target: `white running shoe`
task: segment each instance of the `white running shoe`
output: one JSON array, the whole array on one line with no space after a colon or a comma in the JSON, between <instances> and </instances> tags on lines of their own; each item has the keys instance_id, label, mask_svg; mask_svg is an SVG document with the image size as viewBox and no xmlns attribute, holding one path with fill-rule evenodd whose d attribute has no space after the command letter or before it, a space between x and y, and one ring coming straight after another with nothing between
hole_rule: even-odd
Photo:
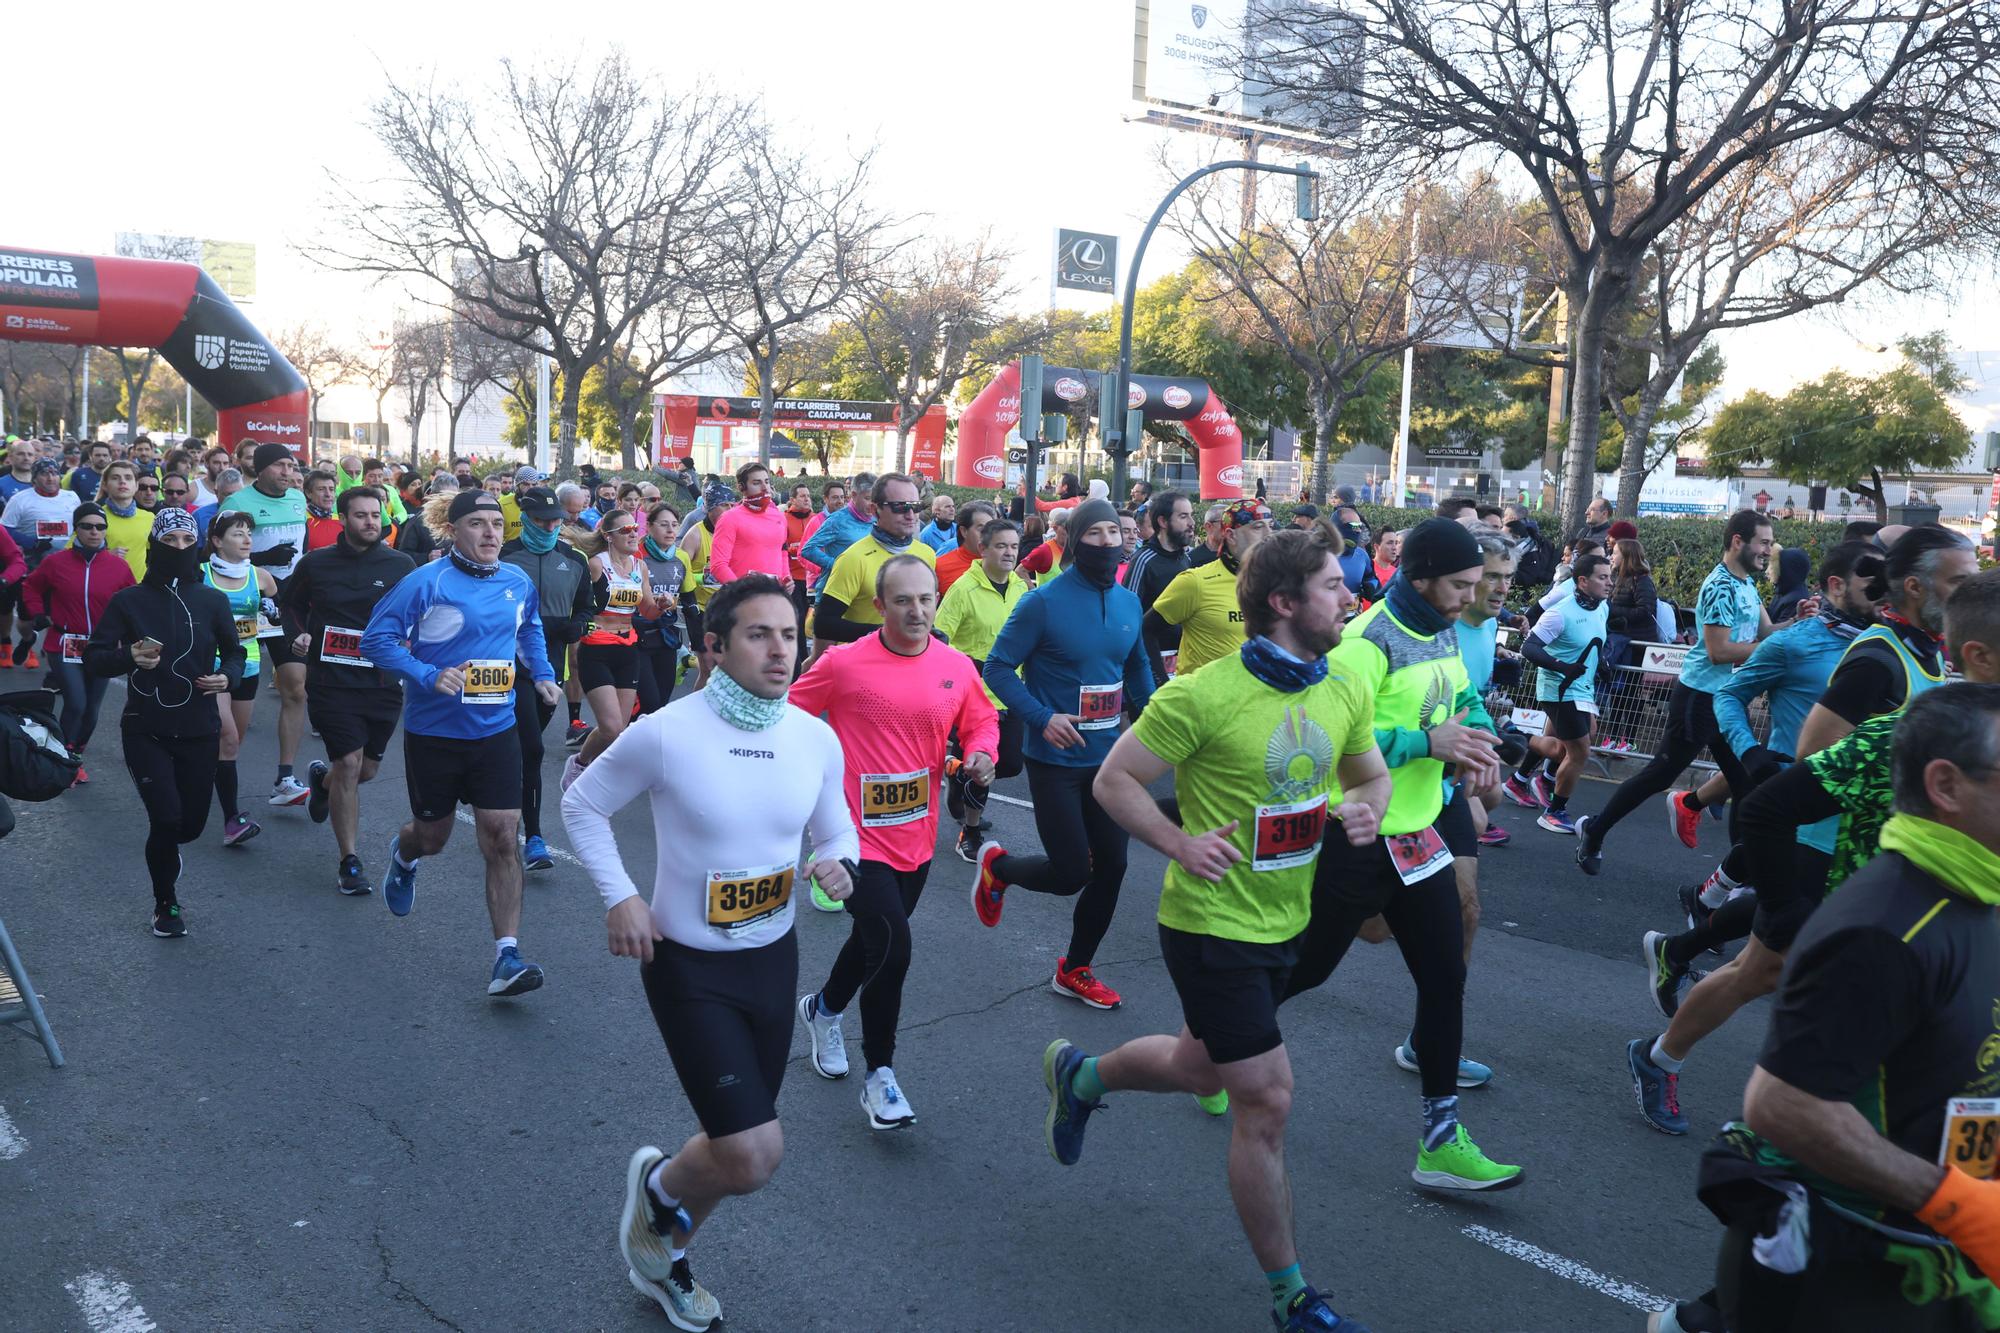
<instances>
[{"instance_id":1,"label":"white running shoe","mask_svg":"<svg viewBox=\"0 0 2000 1333\"><path fill-rule=\"evenodd\" d=\"M915 1122L915 1114L903 1096L891 1068L884 1066L874 1070L867 1075L859 1100L869 1116L871 1127L877 1130L894 1130L906 1127Z\"/></svg>"},{"instance_id":2,"label":"white running shoe","mask_svg":"<svg viewBox=\"0 0 2000 1333\"><path fill-rule=\"evenodd\" d=\"M634 1269L628 1269L628 1278L634 1288L660 1304L672 1326L688 1333L703 1333L722 1315L719 1301L687 1273L669 1276L666 1280L656 1283L643 1277Z\"/></svg>"},{"instance_id":3,"label":"white running shoe","mask_svg":"<svg viewBox=\"0 0 2000 1333\"><path fill-rule=\"evenodd\" d=\"M572 753L566 758L559 781L560 789L565 793L583 773L584 768L577 754Z\"/></svg>"},{"instance_id":4,"label":"white running shoe","mask_svg":"<svg viewBox=\"0 0 2000 1333\"><path fill-rule=\"evenodd\" d=\"M798 1015L808 1032L811 1046L810 1061L814 1070L819 1076L831 1080L845 1078L849 1071L841 1024L841 1015L820 1015L817 1011L817 992L800 996L796 1008Z\"/></svg>"},{"instance_id":5,"label":"white running shoe","mask_svg":"<svg viewBox=\"0 0 2000 1333\"><path fill-rule=\"evenodd\" d=\"M310 799L311 789L295 777L289 775L276 783L268 803L276 807L294 807L304 804Z\"/></svg>"},{"instance_id":6,"label":"white running shoe","mask_svg":"<svg viewBox=\"0 0 2000 1333\"><path fill-rule=\"evenodd\" d=\"M619 1249L635 1273L643 1271L651 1280L665 1282L672 1269L669 1230L687 1220L684 1209L671 1216L650 1194L646 1184L647 1177L667 1156L659 1148L648 1145L636 1149L629 1161L619 1239Z\"/></svg>"}]
</instances>

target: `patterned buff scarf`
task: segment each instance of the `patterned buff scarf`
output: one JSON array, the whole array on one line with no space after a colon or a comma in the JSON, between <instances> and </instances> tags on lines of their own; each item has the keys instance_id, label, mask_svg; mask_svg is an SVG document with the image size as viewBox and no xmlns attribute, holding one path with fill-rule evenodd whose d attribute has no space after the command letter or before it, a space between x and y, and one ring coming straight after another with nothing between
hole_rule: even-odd
<instances>
[{"instance_id":1,"label":"patterned buff scarf","mask_svg":"<svg viewBox=\"0 0 2000 1333\"><path fill-rule=\"evenodd\" d=\"M1247 639L1241 650L1243 665L1258 680L1276 689L1290 693L1300 692L1325 679L1328 673L1327 659L1322 656L1308 663L1296 657L1262 635Z\"/></svg>"},{"instance_id":2,"label":"patterned buff scarf","mask_svg":"<svg viewBox=\"0 0 2000 1333\"><path fill-rule=\"evenodd\" d=\"M765 730L777 724L790 706L786 697L766 699L747 690L724 670L718 667L712 674L702 694L721 719L739 729L752 732Z\"/></svg>"}]
</instances>

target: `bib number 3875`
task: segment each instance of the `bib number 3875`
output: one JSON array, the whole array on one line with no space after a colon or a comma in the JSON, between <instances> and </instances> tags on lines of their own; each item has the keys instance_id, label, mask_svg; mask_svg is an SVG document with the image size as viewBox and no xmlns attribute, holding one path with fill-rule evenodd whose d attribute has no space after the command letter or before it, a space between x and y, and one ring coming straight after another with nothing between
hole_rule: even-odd
<instances>
[{"instance_id":1,"label":"bib number 3875","mask_svg":"<svg viewBox=\"0 0 2000 1333\"><path fill-rule=\"evenodd\" d=\"M740 934L782 911L790 900L796 868L789 863L762 868L719 870L711 871L707 878L707 920L710 927L728 935Z\"/></svg>"},{"instance_id":2,"label":"bib number 3875","mask_svg":"<svg viewBox=\"0 0 2000 1333\"><path fill-rule=\"evenodd\" d=\"M930 796L930 770L917 770L899 774L881 774L865 773L860 776L861 824L868 828L893 827L918 821L928 816Z\"/></svg>"}]
</instances>

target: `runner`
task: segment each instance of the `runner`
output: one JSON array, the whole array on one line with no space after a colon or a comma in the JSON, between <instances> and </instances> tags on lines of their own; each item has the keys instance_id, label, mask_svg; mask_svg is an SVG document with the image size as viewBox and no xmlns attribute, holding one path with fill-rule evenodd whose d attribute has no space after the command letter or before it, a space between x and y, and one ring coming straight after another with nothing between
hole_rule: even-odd
<instances>
[{"instance_id":1,"label":"runner","mask_svg":"<svg viewBox=\"0 0 2000 1333\"><path fill-rule=\"evenodd\" d=\"M940 593L940 611L942 615L942 600L963 575L983 560L982 535L987 525L1001 516L996 507L983 501L973 501L957 508L955 515L956 541L950 549L937 557L936 569Z\"/></svg>"},{"instance_id":2,"label":"runner","mask_svg":"<svg viewBox=\"0 0 2000 1333\"><path fill-rule=\"evenodd\" d=\"M137 504L138 474L129 461L117 460L105 465L98 493L90 497L104 508L108 521L107 545L131 566L135 580L143 580L153 515Z\"/></svg>"},{"instance_id":3,"label":"runner","mask_svg":"<svg viewBox=\"0 0 2000 1333\"><path fill-rule=\"evenodd\" d=\"M1658 751L1649 763L1615 790L1600 813L1576 819L1577 862L1587 875L1600 873L1604 840L1617 823L1654 795L1667 790L1678 775L1706 748L1732 791L1747 791L1749 783L1736 754L1723 738L1714 715L1713 697L1735 665L1748 660L1758 640L1768 636L1772 627L1754 586L1768 566L1773 539L1770 518L1751 510L1739 510L1729 519L1724 532L1724 556L1703 582L1694 615L1700 636L1685 655L1667 704L1667 726ZM1678 837L1690 849L1697 845L1701 797L1692 790L1671 794L1667 812Z\"/></svg>"},{"instance_id":4,"label":"runner","mask_svg":"<svg viewBox=\"0 0 2000 1333\"><path fill-rule=\"evenodd\" d=\"M1122 997L1094 975L1094 958L1114 915L1127 863L1130 833L1095 796L1094 783L1117 738L1121 716L1140 713L1155 689L1140 632L1141 615L1136 595L1112 582L1120 549L1116 513L1107 501L1088 500L1069 511L1074 540L1066 553L1071 563L1062 574L1022 598L984 659L984 683L1023 730L1022 748L1043 855L1011 855L996 841L980 846L972 895L975 914L986 927L998 926L1009 887L1076 898L1068 947L1057 960L1051 988L1096 1009L1118 1009Z\"/></svg>"},{"instance_id":5,"label":"runner","mask_svg":"<svg viewBox=\"0 0 2000 1333\"><path fill-rule=\"evenodd\" d=\"M682 658L687 652L678 617L681 597L692 573L685 554L676 547L679 523L677 512L667 504L654 502L645 515L647 527L640 554L658 616L634 618L639 637L639 702L641 713L656 712L671 700L679 682ZM796 610L803 584L797 576L791 590Z\"/></svg>"},{"instance_id":6,"label":"runner","mask_svg":"<svg viewBox=\"0 0 2000 1333\"><path fill-rule=\"evenodd\" d=\"M416 570L416 562L384 541L382 496L370 487L353 487L339 494L335 503L343 531L336 541L303 557L286 585L281 615L294 658L307 663L309 712L312 729L324 742L327 758L308 765L308 815L315 824L332 819L339 854L335 888L351 897L373 892L359 853L359 786L376 776L403 704L401 682L375 666L359 645L375 609L389 589Z\"/></svg>"},{"instance_id":7,"label":"runner","mask_svg":"<svg viewBox=\"0 0 2000 1333\"><path fill-rule=\"evenodd\" d=\"M1601 665L1614 575L1610 560L1593 552L1575 560L1571 596L1547 608L1522 641L1522 657L1537 668L1534 698L1548 720L1548 733L1529 739L1530 764L1545 759L1560 759L1538 827L1557 834L1575 835L1579 828L1566 806L1588 763L1596 710L1596 678ZM1527 770L1520 770L1511 778L1513 799L1519 801Z\"/></svg>"},{"instance_id":8,"label":"runner","mask_svg":"<svg viewBox=\"0 0 2000 1333\"><path fill-rule=\"evenodd\" d=\"M183 510L164 510L155 517L145 581L115 594L99 619L84 650L84 669L97 678L130 675L121 727L125 761L148 817L144 857L154 893L151 932L158 938L181 938L187 929L176 888L182 867L181 846L199 839L206 825L217 760L219 712L208 696L226 695L240 678L244 657L226 596L201 583L194 520Z\"/></svg>"},{"instance_id":9,"label":"runner","mask_svg":"<svg viewBox=\"0 0 2000 1333\"><path fill-rule=\"evenodd\" d=\"M298 466L292 451L280 443L257 444L253 456L253 482L222 501L219 512L244 511L255 519L251 564L269 572L281 588L305 550L307 511L305 497L298 487ZM293 655L289 641L281 635L267 645L280 698L277 777L269 804L280 807L305 805L311 791L294 775L294 764L305 730L306 664ZM371 468L380 470L381 464L370 460Z\"/></svg>"},{"instance_id":10,"label":"runner","mask_svg":"<svg viewBox=\"0 0 2000 1333\"><path fill-rule=\"evenodd\" d=\"M379 601L362 635L360 657L405 679L405 766L413 818L393 837L383 888L386 905L398 917L412 911L418 860L444 850L460 803L471 805L485 870L487 905L497 942L488 995L515 996L543 985L542 969L522 959L518 948L522 871L516 841L521 795L520 747L513 730L516 661L526 663L538 696L553 709L562 696L548 661L535 586L520 570L499 560L504 517L496 500L482 491L461 491L450 501L443 533L453 543L447 556L403 578Z\"/></svg>"},{"instance_id":11,"label":"runner","mask_svg":"<svg viewBox=\"0 0 2000 1333\"><path fill-rule=\"evenodd\" d=\"M1349 841L1371 844L1392 786L1372 736L1372 701L1354 680L1329 672L1323 655L1340 642L1342 621L1352 602L1331 549L1302 532L1285 532L1258 546L1245 562L1238 588L1251 637L1235 655L1166 683L1103 764L1094 784L1110 817L1169 859L1159 909L1161 947L1186 1019L1178 1034L1141 1037L1093 1059L1060 1037L1043 1054L1043 1075L1051 1097L1044 1127L1050 1153L1065 1166L1078 1162L1089 1115L1115 1090L1227 1095L1233 1108L1229 1184L1239 1219L1270 1288L1273 1322L1286 1332L1367 1333L1362 1324L1339 1316L1300 1272L1283 1147L1294 1078L1278 1022L1278 1004L1309 917L1313 866L1328 815ZM1147 789L1171 771L1186 831L1163 813Z\"/></svg>"},{"instance_id":12,"label":"runner","mask_svg":"<svg viewBox=\"0 0 2000 1333\"><path fill-rule=\"evenodd\" d=\"M860 863L847 909L853 926L821 989L798 998L799 1017L811 1036L813 1069L825 1079L843 1078L848 1070L841 1027L842 1013L859 991L866 1079L859 1099L874 1130L904 1129L916 1119L893 1071L896 1031L911 954L909 919L925 886L937 837L937 798L953 730L959 735L969 782L991 783L998 746L997 718L983 691L970 688L978 670L964 653L932 638L936 582L929 562L906 553L890 557L876 572L875 608L882 626L863 640L822 654L790 690L791 704L829 722L849 763L844 789L850 815L860 830ZM841 559L856 558L859 543Z\"/></svg>"},{"instance_id":13,"label":"runner","mask_svg":"<svg viewBox=\"0 0 2000 1333\"><path fill-rule=\"evenodd\" d=\"M652 1145L636 1149L628 1165L618 1243L634 1286L660 1304L678 1329L703 1330L722 1316L721 1306L693 1277L685 1254L696 1232L726 1197L752 1195L769 1181L784 1154L776 1104L789 1053L798 961L792 896L803 828L813 840L811 872L836 898L848 898L859 848L843 795L843 762L839 742L825 723L785 702L796 660L796 624L790 600L775 579L751 574L719 591L709 605L717 662L708 687L637 721L563 796L562 809L573 847L606 902L609 950L637 961L657 1026L701 1129L670 1157ZM642 795L650 798L658 858L650 906L624 867L612 830L612 816Z\"/></svg>"},{"instance_id":14,"label":"runner","mask_svg":"<svg viewBox=\"0 0 2000 1333\"><path fill-rule=\"evenodd\" d=\"M813 634L818 641L840 643L856 641L875 630L883 621L873 602L877 571L894 555L911 554L928 566L935 567L935 552L915 538L920 510L918 483L902 473L885 473L875 481L870 497L875 523L868 533L850 543L834 562L813 612Z\"/></svg>"},{"instance_id":15,"label":"runner","mask_svg":"<svg viewBox=\"0 0 2000 1333\"><path fill-rule=\"evenodd\" d=\"M1499 647L1497 638L1508 593L1512 587L1519 560L1513 542L1499 533L1476 534L1483 561L1483 576L1472 601L1457 621L1456 634L1469 683L1476 695L1484 699L1491 687L1495 666L1502 656L1515 661L1515 655ZM1505 846L1512 840L1507 830L1489 817L1498 797L1491 794L1473 799L1472 812L1480 829L1478 841L1481 847ZM1476 917L1466 920L1468 948L1477 922ZM1393 560L1381 580L1385 584L1394 578L1396 570ZM1400 559L1401 533L1393 533L1395 544L1396 559ZM1521 744L1518 737L1503 743L1503 749Z\"/></svg>"},{"instance_id":16,"label":"runner","mask_svg":"<svg viewBox=\"0 0 2000 1333\"><path fill-rule=\"evenodd\" d=\"M763 464L752 461L738 468L735 475L742 502L733 506L716 522L708 568L719 586L753 571L769 574L788 586L791 580L785 515L771 494L771 473Z\"/></svg>"},{"instance_id":17,"label":"runner","mask_svg":"<svg viewBox=\"0 0 2000 1333\"><path fill-rule=\"evenodd\" d=\"M834 565L847 548L870 533L876 523L876 505L873 497L877 481L875 473L856 473L846 494L850 497L843 507L828 507L823 520L808 538L802 552L803 557L821 571L818 581L812 591L815 599L823 592Z\"/></svg>"},{"instance_id":18,"label":"runner","mask_svg":"<svg viewBox=\"0 0 2000 1333\"><path fill-rule=\"evenodd\" d=\"M331 471L315 470L306 475L302 488L306 501L307 512L305 549L308 553L332 545L341 537L345 525L337 511L337 478Z\"/></svg>"},{"instance_id":19,"label":"runner","mask_svg":"<svg viewBox=\"0 0 2000 1333\"><path fill-rule=\"evenodd\" d=\"M706 605L719 585L709 572L714 527L724 512L737 501L736 491L715 482L704 491L701 513L683 526L678 548L687 556L694 587L691 603L684 600L683 613L688 626L690 643L697 660L696 690L705 687L711 665L703 622Z\"/></svg>"},{"instance_id":20,"label":"runner","mask_svg":"<svg viewBox=\"0 0 2000 1333\"><path fill-rule=\"evenodd\" d=\"M619 735L632 718L638 701L639 653L635 617L657 618L658 610L652 596L649 572L640 555L641 530L637 517L623 508L613 507L578 551L587 558L592 584L593 614L577 646L578 675L594 719L593 731L578 752L567 758L561 780L565 788Z\"/></svg>"},{"instance_id":21,"label":"runner","mask_svg":"<svg viewBox=\"0 0 2000 1333\"><path fill-rule=\"evenodd\" d=\"M971 503L959 511L959 515L981 510L990 517L977 535L969 534L952 556L970 549L979 553L980 561L969 577L960 578L944 596L937 610L936 629L948 643L970 657L982 676L981 687L998 714L998 745L994 776L1002 778L1017 776L1023 768L1024 725L983 680L984 663L1003 626L1029 589L1013 572L1019 553L1020 529L1010 521L998 518L992 507ZM991 826L983 819L991 784L972 783L961 768L948 776L947 808L961 826L956 845L960 859L976 864L982 832Z\"/></svg>"},{"instance_id":22,"label":"runner","mask_svg":"<svg viewBox=\"0 0 2000 1333\"><path fill-rule=\"evenodd\" d=\"M1238 569L1252 548L1271 533L1271 511L1258 501L1239 501L1226 507L1221 520L1225 537L1217 561L1192 567L1176 576L1159 595L1145 618L1155 641L1163 640L1174 626L1181 630L1176 674L1192 673L1208 662L1232 655L1244 640L1244 627L1234 588Z\"/></svg>"},{"instance_id":23,"label":"runner","mask_svg":"<svg viewBox=\"0 0 2000 1333\"><path fill-rule=\"evenodd\" d=\"M136 583L126 562L107 556L105 516L97 505L78 505L74 512L74 541L64 550L48 553L21 585L20 607L27 623L47 631L43 649L63 699L59 724L70 750L81 759L94 732L109 677L85 670L84 647L114 595ZM88 773L79 765L77 784L89 783Z\"/></svg>"},{"instance_id":24,"label":"runner","mask_svg":"<svg viewBox=\"0 0 2000 1333\"><path fill-rule=\"evenodd\" d=\"M237 758L252 721L260 680L261 653L258 638L259 624L271 618L268 611L276 586L269 572L249 564L255 525L250 515L237 510L218 514L208 533L209 559L201 565L201 580L227 597L239 642L247 654L241 675L226 697L217 697L221 726L214 788L224 817L223 846L236 847L256 836L262 828L245 814L238 799Z\"/></svg>"},{"instance_id":25,"label":"runner","mask_svg":"<svg viewBox=\"0 0 2000 1333\"><path fill-rule=\"evenodd\" d=\"M1181 492L1166 490L1148 502L1148 514L1152 516L1153 532L1133 555L1120 582L1137 596L1143 612L1150 612L1161 593L1189 566L1189 548L1193 541L1193 511L1188 497ZM1149 662L1156 681L1164 681L1170 673L1166 661L1167 655L1177 653L1181 637L1181 628L1161 620L1143 621Z\"/></svg>"}]
</instances>

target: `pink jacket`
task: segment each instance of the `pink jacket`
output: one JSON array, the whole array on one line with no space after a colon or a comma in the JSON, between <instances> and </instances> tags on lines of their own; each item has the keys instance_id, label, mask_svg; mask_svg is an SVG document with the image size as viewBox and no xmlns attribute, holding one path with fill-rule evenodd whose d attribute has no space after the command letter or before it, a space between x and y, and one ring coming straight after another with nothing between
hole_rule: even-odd
<instances>
[{"instance_id":1,"label":"pink jacket","mask_svg":"<svg viewBox=\"0 0 2000 1333\"><path fill-rule=\"evenodd\" d=\"M718 584L725 584L750 573L767 573L782 581L790 578L790 563L786 553L787 526L783 509L774 501L768 501L762 512L753 512L746 504L738 504L725 511L715 524L710 555L707 568Z\"/></svg>"}]
</instances>

